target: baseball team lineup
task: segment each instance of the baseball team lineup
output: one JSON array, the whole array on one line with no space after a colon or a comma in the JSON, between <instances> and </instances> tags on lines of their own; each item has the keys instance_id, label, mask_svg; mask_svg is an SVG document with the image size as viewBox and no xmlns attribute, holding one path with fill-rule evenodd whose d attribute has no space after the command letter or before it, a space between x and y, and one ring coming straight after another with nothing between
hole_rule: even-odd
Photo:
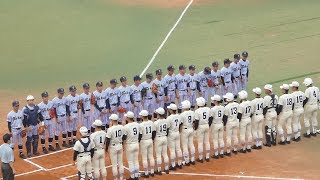
<instances>
[{"instance_id":1,"label":"baseball team lineup","mask_svg":"<svg viewBox=\"0 0 320 180\"><path fill-rule=\"evenodd\" d=\"M319 89L314 86L311 78L304 79L303 83L306 87L305 93L299 90L300 83L296 81L284 84L280 87L282 94L278 96L274 94L274 87L270 84L266 84L262 89L257 87L252 90L246 90L249 77L249 68L248 51L241 54L234 54L234 60L225 59L221 69L219 62L212 62L211 67L205 67L197 74L195 65L186 66L180 65L176 74L174 65L170 65L166 68L167 74L163 77L163 69L156 69L154 78L153 73L147 73L143 82L141 77L137 75L133 77L133 85L128 85L126 76L119 77L120 87L116 79L111 79L109 88L104 88L104 84L100 81L96 83L96 89L93 93L88 83L83 84L83 94L77 94L77 88L73 85L68 88L70 94L66 97L64 88L58 88L56 97L50 100L48 91L41 94L42 102L35 104L35 98L31 95L26 96L27 105L20 109L20 104L17 100L12 102L12 110L7 114L8 129L12 136L11 149L18 145L19 157L23 159L41 155L38 149L39 140L43 154L61 150L59 138L62 138L62 148L68 148L72 147L74 151L73 160L77 167L79 179L107 179L107 173L105 167L106 158L110 158L112 167L113 179L124 179L124 169L123 162L127 159L130 175L127 179L149 178L158 175L167 174L178 169L198 163L210 162L210 158L217 159L233 154L250 152L254 149L259 150L264 146L269 147L290 144L292 140L298 143L301 139L302 123L306 131L303 135L306 139L317 135L318 131L317 113L320 99ZM250 92L256 97L251 100L247 99ZM194 145L194 139L198 145L196 150ZM141 154L142 162L138 161ZM197 151L199 157L194 157ZM76 135L82 136L79 140Z\"/></svg>"}]
</instances>

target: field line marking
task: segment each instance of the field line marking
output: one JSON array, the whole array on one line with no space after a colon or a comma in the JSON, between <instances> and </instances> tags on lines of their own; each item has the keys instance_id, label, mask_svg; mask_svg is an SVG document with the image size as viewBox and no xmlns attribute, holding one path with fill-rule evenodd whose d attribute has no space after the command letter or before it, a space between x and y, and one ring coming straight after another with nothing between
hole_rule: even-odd
<instances>
[{"instance_id":1,"label":"field line marking","mask_svg":"<svg viewBox=\"0 0 320 180\"><path fill-rule=\"evenodd\" d=\"M23 160L37 167L41 170L47 171L45 170L47 169L43 167L38 164L35 163L27 159L25 159Z\"/></svg>"},{"instance_id":2,"label":"field line marking","mask_svg":"<svg viewBox=\"0 0 320 180\"><path fill-rule=\"evenodd\" d=\"M45 169L48 171L50 171L63 168L68 167L74 165L70 163L70 164L63 165L51 168L49 169Z\"/></svg>"},{"instance_id":3,"label":"field line marking","mask_svg":"<svg viewBox=\"0 0 320 180\"><path fill-rule=\"evenodd\" d=\"M68 149L64 149L50 153L37 156L31 157L32 158L27 158L27 160L30 160L39 158L51 155L59 153L73 149L71 148L66 148Z\"/></svg>"},{"instance_id":4,"label":"field line marking","mask_svg":"<svg viewBox=\"0 0 320 180\"><path fill-rule=\"evenodd\" d=\"M70 178L78 176L78 174L73 174L75 175L72 175L60 178L62 180L66 180ZM106 169L112 167L112 165L107 166L105 167Z\"/></svg>"},{"instance_id":5,"label":"field line marking","mask_svg":"<svg viewBox=\"0 0 320 180\"><path fill-rule=\"evenodd\" d=\"M174 25L164 39L152 57L147 65L142 72L141 71L140 77L142 77L151 65L162 48L168 39L179 23L183 17L186 12L193 2L193 0L190 0L190 1L183 11L178 19Z\"/></svg>"},{"instance_id":6,"label":"field line marking","mask_svg":"<svg viewBox=\"0 0 320 180\"><path fill-rule=\"evenodd\" d=\"M23 176L26 175L34 173L41 171L42 171L42 169L38 169L36 170L35 170L23 173L15 175L15 177Z\"/></svg>"}]
</instances>

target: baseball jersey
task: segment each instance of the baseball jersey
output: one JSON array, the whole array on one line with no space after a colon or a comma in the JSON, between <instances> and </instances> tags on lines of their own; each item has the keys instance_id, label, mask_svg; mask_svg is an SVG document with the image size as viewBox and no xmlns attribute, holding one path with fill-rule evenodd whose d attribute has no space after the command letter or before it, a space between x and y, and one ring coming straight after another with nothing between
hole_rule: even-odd
<instances>
[{"instance_id":1,"label":"baseball jersey","mask_svg":"<svg viewBox=\"0 0 320 180\"><path fill-rule=\"evenodd\" d=\"M179 127L182 122L181 123L181 118L179 114L173 114L167 117L169 132L169 133L174 132L179 132Z\"/></svg>"},{"instance_id":2,"label":"baseball jersey","mask_svg":"<svg viewBox=\"0 0 320 180\"><path fill-rule=\"evenodd\" d=\"M108 128L106 137L110 139L110 144L118 144L122 143L122 139L124 131L123 126L121 125L114 125L109 128Z\"/></svg>"},{"instance_id":3,"label":"baseball jersey","mask_svg":"<svg viewBox=\"0 0 320 180\"><path fill-rule=\"evenodd\" d=\"M56 114L59 116L66 115L66 107L67 101L65 97L62 97L61 99L57 97L56 97L52 100L53 104L53 108L57 109L56 110Z\"/></svg>"},{"instance_id":4,"label":"baseball jersey","mask_svg":"<svg viewBox=\"0 0 320 180\"><path fill-rule=\"evenodd\" d=\"M118 89L118 95L120 98L120 102L128 102L130 101L130 97L132 93L132 90L130 86L127 86L123 87L125 86L120 86ZM109 100L110 102L110 99Z\"/></svg>"},{"instance_id":5,"label":"baseball jersey","mask_svg":"<svg viewBox=\"0 0 320 180\"><path fill-rule=\"evenodd\" d=\"M105 131L99 130L101 131L96 131L90 135L90 137L93 141L95 145L95 148L98 149L104 149L104 147L106 140L107 133Z\"/></svg>"},{"instance_id":6,"label":"baseball jersey","mask_svg":"<svg viewBox=\"0 0 320 180\"><path fill-rule=\"evenodd\" d=\"M263 114L263 110L265 106L264 105L264 99L262 98L256 98L252 100L251 103L252 109L252 113L258 115Z\"/></svg>"},{"instance_id":7,"label":"baseball jersey","mask_svg":"<svg viewBox=\"0 0 320 180\"><path fill-rule=\"evenodd\" d=\"M133 122L126 124L124 127L124 134L127 136L126 141L127 144L138 143L139 136L140 132L139 125L137 122Z\"/></svg>"},{"instance_id":8,"label":"baseball jersey","mask_svg":"<svg viewBox=\"0 0 320 180\"><path fill-rule=\"evenodd\" d=\"M238 78L240 75L241 66L240 65L238 61L238 63L232 62L230 65L230 69L231 67L233 77Z\"/></svg>"},{"instance_id":9,"label":"baseball jersey","mask_svg":"<svg viewBox=\"0 0 320 180\"><path fill-rule=\"evenodd\" d=\"M191 90L196 90L197 88L197 83L200 82L199 75L197 74L192 75L190 74L189 76L190 80L189 85Z\"/></svg>"},{"instance_id":10,"label":"baseball jersey","mask_svg":"<svg viewBox=\"0 0 320 180\"><path fill-rule=\"evenodd\" d=\"M210 75L204 74L202 70L200 73L199 71L198 77L199 75L200 86L203 87L208 87L208 80L210 77Z\"/></svg>"},{"instance_id":11,"label":"baseball jersey","mask_svg":"<svg viewBox=\"0 0 320 180\"><path fill-rule=\"evenodd\" d=\"M154 127L156 132L156 136L158 137L162 137L167 135L167 133L168 123L166 119L158 119L158 120L154 122Z\"/></svg>"},{"instance_id":12,"label":"baseball jersey","mask_svg":"<svg viewBox=\"0 0 320 180\"><path fill-rule=\"evenodd\" d=\"M249 60L242 60L242 58L239 62L240 66L241 66L241 70L239 71L241 71L241 75L247 75L249 67Z\"/></svg>"},{"instance_id":13,"label":"baseball jersey","mask_svg":"<svg viewBox=\"0 0 320 180\"><path fill-rule=\"evenodd\" d=\"M142 99L141 92L143 88L143 87L140 83L138 86L134 85L131 86L132 89L133 99L136 103L136 101L141 101Z\"/></svg>"},{"instance_id":14,"label":"baseball jersey","mask_svg":"<svg viewBox=\"0 0 320 180\"><path fill-rule=\"evenodd\" d=\"M109 104L114 106L118 104L119 89L117 87L113 88L113 89L109 87L109 88L106 89L105 92L106 99L109 99ZM130 101L130 96L129 99Z\"/></svg>"},{"instance_id":15,"label":"baseball jersey","mask_svg":"<svg viewBox=\"0 0 320 180\"><path fill-rule=\"evenodd\" d=\"M156 84L158 87L158 95L164 95L164 89L166 86L166 82L163 78L160 80L157 79L153 80L153 84Z\"/></svg>"},{"instance_id":16,"label":"baseball jersey","mask_svg":"<svg viewBox=\"0 0 320 180\"><path fill-rule=\"evenodd\" d=\"M308 98L307 106L308 105L312 105L317 104L320 98L319 93L319 88L314 86L310 87L309 87L305 90L305 94L306 98Z\"/></svg>"},{"instance_id":17,"label":"baseball jersey","mask_svg":"<svg viewBox=\"0 0 320 180\"><path fill-rule=\"evenodd\" d=\"M86 111L91 109L91 93L85 94L86 93L82 93L80 96L80 100L82 101L84 110Z\"/></svg>"},{"instance_id":18,"label":"baseball jersey","mask_svg":"<svg viewBox=\"0 0 320 180\"><path fill-rule=\"evenodd\" d=\"M264 97L264 106L271 110L274 110L275 112L278 102L278 96L276 95L274 95L274 99L273 101L270 95L268 95Z\"/></svg>"},{"instance_id":19,"label":"baseball jersey","mask_svg":"<svg viewBox=\"0 0 320 180\"><path fill-rule=\"evenodd\" d=\"M190 82L190 78L189 75L185 74L184 75L178 74L174 77L176 77L176 81L177 89L180 91L186 91L188 87L188 83Z\"/></svg>"},{"instance_id":20,"label":"baseball jersey","mask_svg":"<svg viewBox=\"0 0 320 180\"><path fill-rule=\"evenodd\" d=\"M231 82L231 79L232 71L230 67L226 68L227 67L223 67L221 70L221 77L225 78L224 79L224 83L225 81L226 83Z\"/></svg>"},{"instance_id":21,"label":"baseball jersey","mask_svg":"<svg viewBox=\"0 0 320 180\"><path fill-rule=\"evenodd\" d=\"M53 107L53 103L52 101L48 101L47 104L43 102L39 103L38 106L40 111L42 115L45 120L50 119L51 119L50 114L50 109L54 108Z\"/></svg>"},{"instance_id":22,"label":"baseball jersey","mask_svg":"<svg viewBox=\"0 0 320 180\"><path fill-rule=\"evenodd\" d=\"M294 100L294 107L295 109L299 108L303 108L303 102L305 99L305 94L301 91L296 91L292 93Z\"/></svg>"},{"instance_id":23,"label":"baseball jersey","mask_svg":"<svg viewBox=\"0 0 320 180\"><path fill-rule=\"evenodd\" d=\"M211 108L210 113L211 111L211 117L213 117L213 122L214 124L218 124L222 123L224 112L224 107L220 105L218 106L213 106L215 107Z\"/></svg>"},{"instance_id":24,"label":"baseball jersey","mask_svg":"<svg viewBox=\"0 0 320 180\"><path fill-rule=\"evenodd\" d=\"M97 90L93 92L94 95L96 99L96 104L97 102L98 107L102 109L106 107L106 101L107 97L104 91L99 92L99 90L98 92Z\"/></svg>"},{"instance_id":25,"label":"baseball jersey","mask_svg":"<svg viewBox=\"0 0 320 180\"><path fill-rule=\"evenodd\" d=\"M250 101L246 100L248 101L245 101L239 104L239 108L238 113L241 113L242 115L242 117L240 118L244 119L249 118L251 115L253 111L253 109Z\"/></svg>"},{"instance_id":26,"label":"baseball jersey","mask_svg":"<svg viewBox=\"0 0 320 180\"><path fill-rule=\"evenodd\" d=\"M198 108L195 112L195 119L198 120L199 120L199 125L208 124L209 120L209 117L211 117L210 108L208 107L202 107Z\"/></svg>"},{"instance_id":27,"label":"baseball jersey","mask_svg":"<svg viewBox=\"0 0 320 180\"><path fill-rule=\"evenodd\" d=\"M146 82L144 82L141 84L143 88L145 88L147 90L146 93L146 97L144 98L150 99L154 98L154 95L152 91L153 82L147 83L149 82L144 81Z\"/></svg>"},{"instance_id":28,"label":"baseball jersey","mask_svg":"<svg viewBox=\"0 0 320 180\"><path fill-rule=\"evenodd\" d=\"M185 111L180 114L182 124L182 128L193 128L193 124L195 120L195 115L194 111L188 110L189 111Z\"/></svg>"},{"instance_id":29,"label":"baseball jersey","mask_svg":"<svg viewBox=\"0 0 320 180\"><path fill-rule=\"evenodd\" d=\"M20 110L19 110L16 112L14 112L13 110L11 111L7 114L7 122L10 122L11 124L11 128L22 128L23 126L22 119L23 121L24 115L23 117L23 112Z\"/></svg>"},{"instance_id":30,"label":"baseball jersey","mask_svg":"<svg viewBox=\"0 0 320 180\"><path fill-rule=\"evenodd\" d=\"M217 71L211 70L211 77L215 85L218 85L219 84L219 80L221 77L221 72L222 71L218 70Z\"/></svg>"},{"instance_id":31,"label":"baseball jersey","mask_svg":"<svg viewBox=\"0 0 320 180\"><path fill-rule=\"evenodd\" d=\"M143 122L139 124L139 131L142 136L142 140L147 140L152 139L152 133L154 130L154 125L152 121L150 120L146 121L143 121Z\"/></svg>"},{"instance_id":32,"label":"baseball jersey","mask_svg":"<svg viewBox=\"0 0 320 180\"><path fill-rule=\"evenodd\" d=\"M283 94L283 95L279 97L279 100L278 105L282 105L283 107L282 112L289 111L293 110L292 109L292 107L294 99L292 94Z\"/></svg>"},{"instance_id":33,"label":"baseball jersey","mask_svg":"<svg viewBox=\"0 0 320 180\"><path fill-rule=\"evenodd\" d=\"M88 151L86 152L84 152L85 150L84 146L83 146L79 140L77 141L76 142L73 148L76 151L80 153L88 154L88 155L90 154L90 150L94 148L95 146L95 145L92 139L89 140L91 140L86 150ZM86 138L81 138L81 141L84 143L88 143L89 139L88 137L84 137Z\"/></svg>"},{"instance_id":34,"label":"baseball jersey","mask_svg":"<svg viewBox=\"0 0 320 180\"><path fill-rule=\"evenodd\" d=\"M167 74L164 78L168 89L168 91L175 91L176 87L176 79L174 74L170 76L170 75Z\"/></svg>"},{"instance_id":35,"label":"baseball jersey","mask_svg":"<svg viewBox=\"0 0 320 180\"><path fill-rule=\"evenodd\" d=\"M67 101L67 105L69 106L70 112L77 112L78 110L78 106L77 108L78 104L79 100L80 102L80 97L77 93L75 96L69 95L66 97Z\"/></svg>"},{"instance_id":36,"label":"baseball jersey","mask_svg":"<svg viewBox=\"0 0 320 180\"><path fill-rule=\"evenodd\" d=\"M235 102L230 102L232 103L227 104L224 109L224 112L227 117L228 117L228 121L232 121L237 120L237 117L239 108L239 104Z\"/></svg>"}]
</instances>

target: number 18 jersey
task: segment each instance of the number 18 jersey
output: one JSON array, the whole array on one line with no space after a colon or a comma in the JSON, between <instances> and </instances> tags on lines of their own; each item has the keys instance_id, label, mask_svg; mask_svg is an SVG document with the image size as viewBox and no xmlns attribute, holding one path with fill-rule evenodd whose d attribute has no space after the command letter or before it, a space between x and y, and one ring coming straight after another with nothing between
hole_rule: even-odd
<instances>
[{"instance_id":1,"label":"number 18 jersey","mask_svg":"<svg viewBox=\"0 0 320 180\"><path fill-rule=\"evenodd\" d=\"M198 109L195 112L195 119L198 120L199 120L199 125L208 124L210 115L210 108L208 107L202 107Z\"/></svg>"}]
</instances>

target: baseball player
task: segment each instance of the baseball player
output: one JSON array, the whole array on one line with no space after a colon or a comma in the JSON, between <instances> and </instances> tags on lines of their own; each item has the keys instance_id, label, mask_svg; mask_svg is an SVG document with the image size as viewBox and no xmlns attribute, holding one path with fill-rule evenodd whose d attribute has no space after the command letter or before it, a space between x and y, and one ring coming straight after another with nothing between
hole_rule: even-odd
<instances>
[{"instance_id":1,"label":"baseball player","mask_svg":"<svg viewBox=\"0 0 320 180\"><path fill-rule=\"evenodd\" d=\"M262 149L263 131L263 120L264 122L263 110L265 106L264 105L264 100L261 96L262 90L259 88L257 87L252 90L255 94L255 100L254 98L251 102L252 108L252 115L253 113L252 120L252 133L255 143L255 145L251 148L256 149Z\"/></svg>"},{"instance_id":2,"label":"baseball player","mask_svg":"<svg viewBox=\"0 0 320 180\"><path fill-rule=\"evenodd\" d=\"M292 92L294 104L293 115L293 120L292 124L294 136L293 141L295 141L297 142L301 140L301 133L300 135L301 127L300 118L302 118L304 111L303 102L304 102L306 98L304 93L301 91L299 91L299 84L297 81L293 81L289 86L292 88Z\"/></svg>"},{"instance_id":3,"label":"baseball player","mask_svg":"<svg viewBox=\"0 0 320 180\"><path fill-rule=\"evenodd\" d=\"M157 161L157 165L158 169L155 173L155 174L160 175L162 175L161 167L162 165L162 158L163 156L165 166L165 170L166 174L169 174L169 159L167 153L167 143L168 127L168 123L166 119L165 118L165 111L162 107L158 107L160 108L156 109L156 112L159 116L158 120L154 122L154 126L156 133L155 142L155 146Z\"/></svg>"},{"instance_id":4,"label":"baseball player","mask_svg":"<svg viewBox=\"0 0 320 180\"><path fill-rule=\"evenodd\" d=\"M238 95L239 95L240 102L239 107L238 113L238 117L240 125L240 139L242 147L243 148L239 151L242 153L246 153L248 149L248 152L251 152L252 135L251 130L252 130L251 125L252 106L250 101L248 100L247 99L248 95L246 91L240 91ZM247 139L247 148L246 145L246 137Z\"/></svg>"},{"instance_id":5,"label":"baseball player","mask_svg":"<svg viewBox=\"0 0 320 180\"><path fill-rule=\"evenodd\" d=\"M234 96L232 93L228 93L222 97L227 101L227 105L225 106L223 119L224 125L226 128L226 145L227 147L226 154L224 155L231 156L231 150L230 152L231 142L231 138L233 138L233 144L234 148L232 152L235 154L237 154L238 150L237 151L238 144L238 140L237 131L239 127L239 120L237 119L239 108L239 104L235 102L233 102L234 100Z\"/></svg>"},{"instance_id":6,"label":"baseball player","mask_svg":"<svg viewBox=\"0 0 320 180\"><path fill-rule=\"evenodd\" d=\"M106 98L106 108L110 109L109 110L109 113L107 110L107 116L109 114L117 114L117 110L120 105L119 90L116 86L118 84L116 79L111 79L110 82L110 87L105 90ZM109 128L109 121L108 116L106 117L107 121L106 124L106 128ZM122 124L122 119L119 118L118 121L119 124Z\"/></svg>"},{"instance_id":7,"label":"baseball player","mask_svg":"<svg viewBox=\"0 0 320 180\"><path fill-rule=\"evenodd\" d=\"M316 136L317 130L318 128L317 113L320 96L319 93L319 88L314 86L313 87L313 82L311 78L306 78L303 83L307 88L305 91L305 93L306 99L304 103L305 104L304 121L306 129L306 133L303 135L308 138L312 136ZM310 126L310 121L311 119L312 127L312 131L311 133Z\"/></svg>"},{"instance_id":8,"label":"baseball player","mask_svg":"<svg viewBox=\"0 0 320 180\"><path fill-rule=\"evenodd\" d=\"M200 82L200 88L202 97L205 99L205 104L207 101L209 96L209 92L208 81L211 77L211 72L210 67L205 67L204 70L198 73L199 78ZM206 107L206 104L205 105Z\"/></svg>"},{"instance_id":9,"label":"baseball player","mask_svg":"<svg viewBox=\"0 0 320 180\"><path fill-rule=\"evenodd\" d=\"M130 111L129 111L124 115L127 119L128 123L124 127L124 134L126 138L125 142L126 146L126 155L128 163L130 175L130 179L132 180L139 177L139 162L138 158L139 154L139 135L140 133L139 124L133 120L135 116L134 113Z\"/></svg>"},{"instance_id":10,"label":"baseball player","mask_svg":"<svg viewBox=\"0 0 320 180\"><path fill-rule=\"evenodd\" d=\"M106 151L107 153L108 149L108 148L110 144L110 157L112 165L112 170L114 179L118 179L118 170L117 165L119 168L120 180L124 179L123 178L124 171L123 160L123 147L122 145L124 133L124 129L122 125L117 123L119 118L117 114L110 114L112 115L108 118L112 121L112 125L107 131Z\"/></svg>"},{"instance_id":11,"label":"baseball player","mask_svg":"<svg viewBox=\"0 0 320 180\"><path fill-rule=\"evenodd\" d=\"M180 73L175 76L176 80L176 97L178 100L178 113L181 113L182 111L181 102L189 99L190 95L190 79L189 75L186 74L186 68L184 65L180 65L179 67L179 71Z\"/></svg>"},{"instance_id":12,"label":"baseball player","mask_svg":"<svg viewBox=\"0 0 320 180\"><path fill-rule=\"evenodd\" d=\"M265 92L266 96L264 98L264 107L263 114L265 115L266 127L265 125L266 142L265 146L271 147L271 145L276 145L276 141L277 131L276 133L277 117L276 109L278 102L278 96L273 93L273 89L272 85L268 84L267 83L264 87Z\"/></svg>"},{"instance_id":13,"label":"baseball player","mask_svg":"<svg viewBox=\"0 0 320 180\"><path fill-rule=\"evenodd\" d=\"M46 155L47 154L49 149L49 151L55 151L55 149L52 145L52 143L54 136L54 119L51 118L49 113L52 108L53 110L53 102L51 101L49 101L49 96L48 92L44 92L41 94L42 98L42 102L38 104L38 106L42 115L44 119L44 125L48 128L46 128L48 132L48 144L49 144L48 151L46 148L45 145L46 132L43 133L43 135L41 135L41 143L43 151Z\"/></svg>"},{"instance_id":14,"label":"baseball player","mask_svg":"<svg viewBox=\"0 0 320 180\"><path fill-rule=\"evenodd\" d=\"M89 180L93 180L92 169L92 164L91 159L94 155L95 151L94 150L95 145L92 139L88 137L88 129L85 127L81 127L79 131L82 137L77 141L76 142L73 148L74 152L73 157L73 164L74 166L77 160L77 162L78 176L79 180L85 180L87 175Z\"/></svg>"},{"instance_id":15,"label":"baseball player","mask_svg":"<svg viewBox=\"0 0 320 180\"><path fill-rule=\"evenodd\" d=\"M131 111L132 103L132 91L131 87L127 85L127 80L125 76L122 76L120 79L121 85L118 89L119 93L118 95L119 99L120 107L125 108L127 112L128 111ZM124 116L124 113L119 112L120 119L122 120Z\"/></svg>"},{"instance_id":16,"label":"baseball player","mask_svg":"<svg viewBox=\"0 0 320 180\"><path fill-rule=\"evenodd\" d=\"M60 146L59 145L59 136L62 131L62 139L63 141L62 146L67 148L71 147L66 143L67 131L67 121L66 123L67 117L66 115L67 111L66 105L67 101L66 98L64 96L64 90L63 88L59 88L57 91L58 95L52 100L53 106L53 107L55 110L56 123L55 132L55 136L56 150L61 150Z\"/></svg>"},{"instance_id":17,"label":"baseball player","mask_svg":"<svg viewBox=\"0 0 320 180\"><path fill-rule=\"evenodd\" d=\"M69 89L70 93L66 98L67 102L66 104L68 117L67 121L67 125L68 129L67 130L69 145L70 147L74 147L73 146L76 141L77 130L79 122L79 111L78 107L80 100L80 96L77 94L76 93L77 90L75 86L70 86Z\"/></svg>"},{"instance_id":18,"label":"baseball player","mask_svg":"<svg viewBox=\"0 0 320 180\"><path fill-rule=\"evenodd\" d=\"M156 109L160 107L164 108L165 100L165 94L167 94L167 91L165 91L166 86L166 82L165 81L162 77L162 71L163 70L159 69L155 71L156 75L156 79L154 81L153 79L153 84L157 85L158 89L158 92L153 94L155 95L155 101L154 108ZM154 112L154 118L156 121L157 117L157 113L155 112Z\"/></svg>"},{"instance_id":19,"label":"baseball player","mask_svg":"<svg viewBox=\"0 0 320 180\"><path fill-rule=\"evenodd\" d=\"M194 135L193 125L195 121L195 116L194 111L190 110L191 105L190 101L186 100L181 103L182 105L183 112L180 114L182 125L181 130L181 142L183 150L183 153L185 161L185 165L189 167L190 163L193 165L195 164L195 149L193 141ZM189 154L189 150L190 148L190 152ZM191 156L191 161L190 159Z\"/></svg>"},{"instance_id":20,"label":"baseball player","mask_svg":"<svg viewBox=\"0 0 320 180\"><path fill-rule=\"evenodd\" d=\"M200 80L199 75L195 73L195 71L196 67L194 65L190 65L189 68L189 72L190 84L189 82L190 88L190 93L189 100L191 104L191 108L193 111L196 105L197 91L201 94L200 85Z\"/></svg>"},{"instance_id":21,"label":"baseball player","mask_svg":"<svg viewBox=\"0 0 320 180\"><path fill-rule=\"evenodd\" d=\"M173 65L169 65L167 68L168 74L164 77L167 87L166 85L167 90L166 88L167 93L166 98L166 104L164 108L166 110L167 110L167 106L171 105L170 104L175 102L176 90L176 79L174 73L175 68L174 67Z\"/></svg>"},{"instance_id":22,"label":"baseball player","mask_svg":"<svg viewBox=\"0 0 320 180\"><path fill-rule=\"evenodd\" d=\"M174 104L170 104L167 108L169 112L170 115L167 118L169 131L168 134L168 146L170 153L171 166L170 166L169 170L175 170L177 167L181 169L182 167L182 153L180 145L180 132L179 134L181 122L181 118L179 114L177 114L177 106ZM178 158L178 164L176 167L176 155Z\"/></svg>"},{"instance_id":23,"label":"baseball player","mask_svg":"<svg viewBox=\"0 0 320 180\"><path fill-rule=\"evenodd\" d=\"M142 83L142 88L146 90L145 98L144 96L143 99L143 109L147 110L148 114L148 119L151 120L152 116L153 111L154 113L154 108L155 98L154 93L152 91L153 81L152 83L153 75L151 73L147 73L146 76L146 81Z\"/></svg>"},{"instance_id":24,"label":"baseball player","mask_svg":"<svg viewBox=\"0 0 320 180\"><path fill-rule=\"evenodd\" d=\"M215 159L219 159L219 154L221 159L224 157L224 141L223 136L224 132L223 123L224 107L221 104L221 100L222 102L221 96L217 95L214 95L214 96L210 98L214 105L212 109L211 107L211 116L213 117L212 128L213 139L214 149L214 155L212 156L211 157Z\"/></svg>"},{"instance_id":25,"label":"baseball player","mask_svg":"<svg viewBox=\"0 0 320 180\"><path fill-rule=\"evenodd\" d=\"M83 86L83 92L80 96L80 100L82 103L82 125L86 127L88 130L88 134L91 134L89 133L94 132L94 126L92 125L93 115L91 111L92 106L91 101L91 97L92 93L90 93L90 86L88 83L84 83Z\"/></svg>"},{"instance_id":26,"label":"baseball player","mask_svg":"<svg viewBox=\"0 0 320 180\"><path fill-rule=\"evenodd\" d=\"M203 148L204 144L206 148L206 152L205 159L208 163L209 161L210 155L210 151L209 132L209 126L211 126L212 120L212 119L209 107L205 107L205 99L202 97L200 97L196 99L198 107L199 107L195 112L195 129L197 132L198 145L198 149L199 157L197 161L201 163L203 163Z\"/></svg>"},{"instance_id":27,"label":"baseball player","mask_svg":"<svg viewBox=\"0 0 320 180\"><path fill-rule=\"evenodd\" d=\"M23 149L22 138L20 134L23 127L23 113L20 109L19 111L19 102L17 101L13 101L12 104L12 111L9 112L7 116L8 128L9 131L12 135L12 141L10 145L10 146L13 150L16 143L18 144L19 153L19 157L23 159L27 158L26 157L23 153Z\"/></svg>"},{"instance_id":28,"label":"baseball player","mask_svg":"<svg viewBox=\"0 0 320 180\"><path fill-rule=\"evenodd\" d=\"M234 54L234 60L230 65L231 71L232 69L232 74L234 78L233 91L234 96L235 94L235 99L236 99L238 94L241 90L241 78L240 73L241 67L239 62L240 58L240 54Z\"/></svg>"},{"instance_id":29,"label":"baseball player","mask_svg":"<svg viewBox=\"0 0 320 180\"><path fill-rule=\"evenodd\" d=\"M103 180L106 180L107 174L107 172L105 166L105 148L104 150L106 139L107 133L103 130L102 129L102 124L101 120L98 120L98 119L94 121L93 124L95 128L95 132L90 135L90 139L93 141L94 145L94 154L92 160L93 167L94 173L94 177L95 179L99 179L100 177L100 172L101 170L101 175Z\"/></svg>"},{"instance_id":30,"label":"baseball player","mask_svg":"<svg viewBox=\"0 0 320 180\"><path fill-rule=\"evenodd\" d=\"M103 125L102 128L104 130L109 127L108 126L109 122L107 121L108 111L108 107L107 102L109 97L103 89L103 83L99 81L99 82L96 83L96 91L93 92L94 98L95 96L96 101L94 105L94 117L95 119L99 119L101 120ZM92 129L93 131L91 132L94 132L94 129Z\"/></svg>"},{"instance_id":31,"label":"baseball player","mask_svg":"<svg viewBox=\"0 0 320 180\"><path fill-rule=\"evenodd\" d=\"M241 71L240 69L241 75L241 90L246 90L246 88L248 80L249 72L249 60L247 60L248 54L245 50L242 54L242 59L240 59L239 63L241 67Z\"/></svg>"},{"instance_id":32,"label":"baseball player","mask_svg":"<svg viewBox=\"0 0 320 180\"><path fill-rule=\"evenodd\" d=\"M224 95L229 92L233 92L233 81L232 68L231 70L230 65L231 61L229 59L225 59L224 62L224 66L221 70L221 76L222 86L223 84L222 89L223 95Z\"/></svg>"},{"instance_id":33,"label":"baseball player","mask_svg":"<svg viewBox=\"0 0 320 180\"><path fill-rule=\"evenodd\" d=\"M139 75L137 75L133 77L134 83L131 87L132 89L132 98L133 100L132 105L132 109L135 116L135 119L138 121L136 122L141 122L141 118L139 114L140 111L141 113L142 107L142 97L141 92L143 88L141 84L141 79Z\"/></svg>"},{"instance_id":34,"label":"baseball player","mask_svg":"<svg viewBox=\"0 0 320 180\"><path fill-rule=\"evenodd\" d=\"M27 130L27 139L26 143L27 155L29 157L33 156L31 154L31 145L32 143L33 153L33 154L37 156L41 154L38 151L38 140L39 142L38 128L37 126L40 121L41 121L41 125L44 125L43 118L43 117L38 106L34 104L34 97L31 95L30 94L27 98L27 104L22 110L24 115L23 124L24 126Z\"/></svg>"},{"instance_id":35,"label":"baseball player","mask_svg":"<svg viewBox=\"0 0 320 180\"><path fill-rule=\"evenodd\" d=\"M280 88L284 94L279 97L278 107L277 105L278 124L278 131L280 138L281 141L278 143L281 145L290 144L291 137L292 133L292 118L293 114L294 102L293 96L292 94L288 94L289 89L289 85L287 84L283 84ZM286 131L287 136L285 140L283 126L284 124L286 127L287 133Z\"/></svg>"},{"instance_id":36,"label":"baseball player","mask_svg":"<svg viewBox=\"0 0 320 180\"><path fill-rule=\"evenodd\" d=\"M221 89L220 85L221 81L221 71L219 69L219 63L217 62L213 62L212 64L211 77L213 81L214 84L213 87L210 87L211 96L217 95L221 95Z\"/></svg>"}]
</instances>

